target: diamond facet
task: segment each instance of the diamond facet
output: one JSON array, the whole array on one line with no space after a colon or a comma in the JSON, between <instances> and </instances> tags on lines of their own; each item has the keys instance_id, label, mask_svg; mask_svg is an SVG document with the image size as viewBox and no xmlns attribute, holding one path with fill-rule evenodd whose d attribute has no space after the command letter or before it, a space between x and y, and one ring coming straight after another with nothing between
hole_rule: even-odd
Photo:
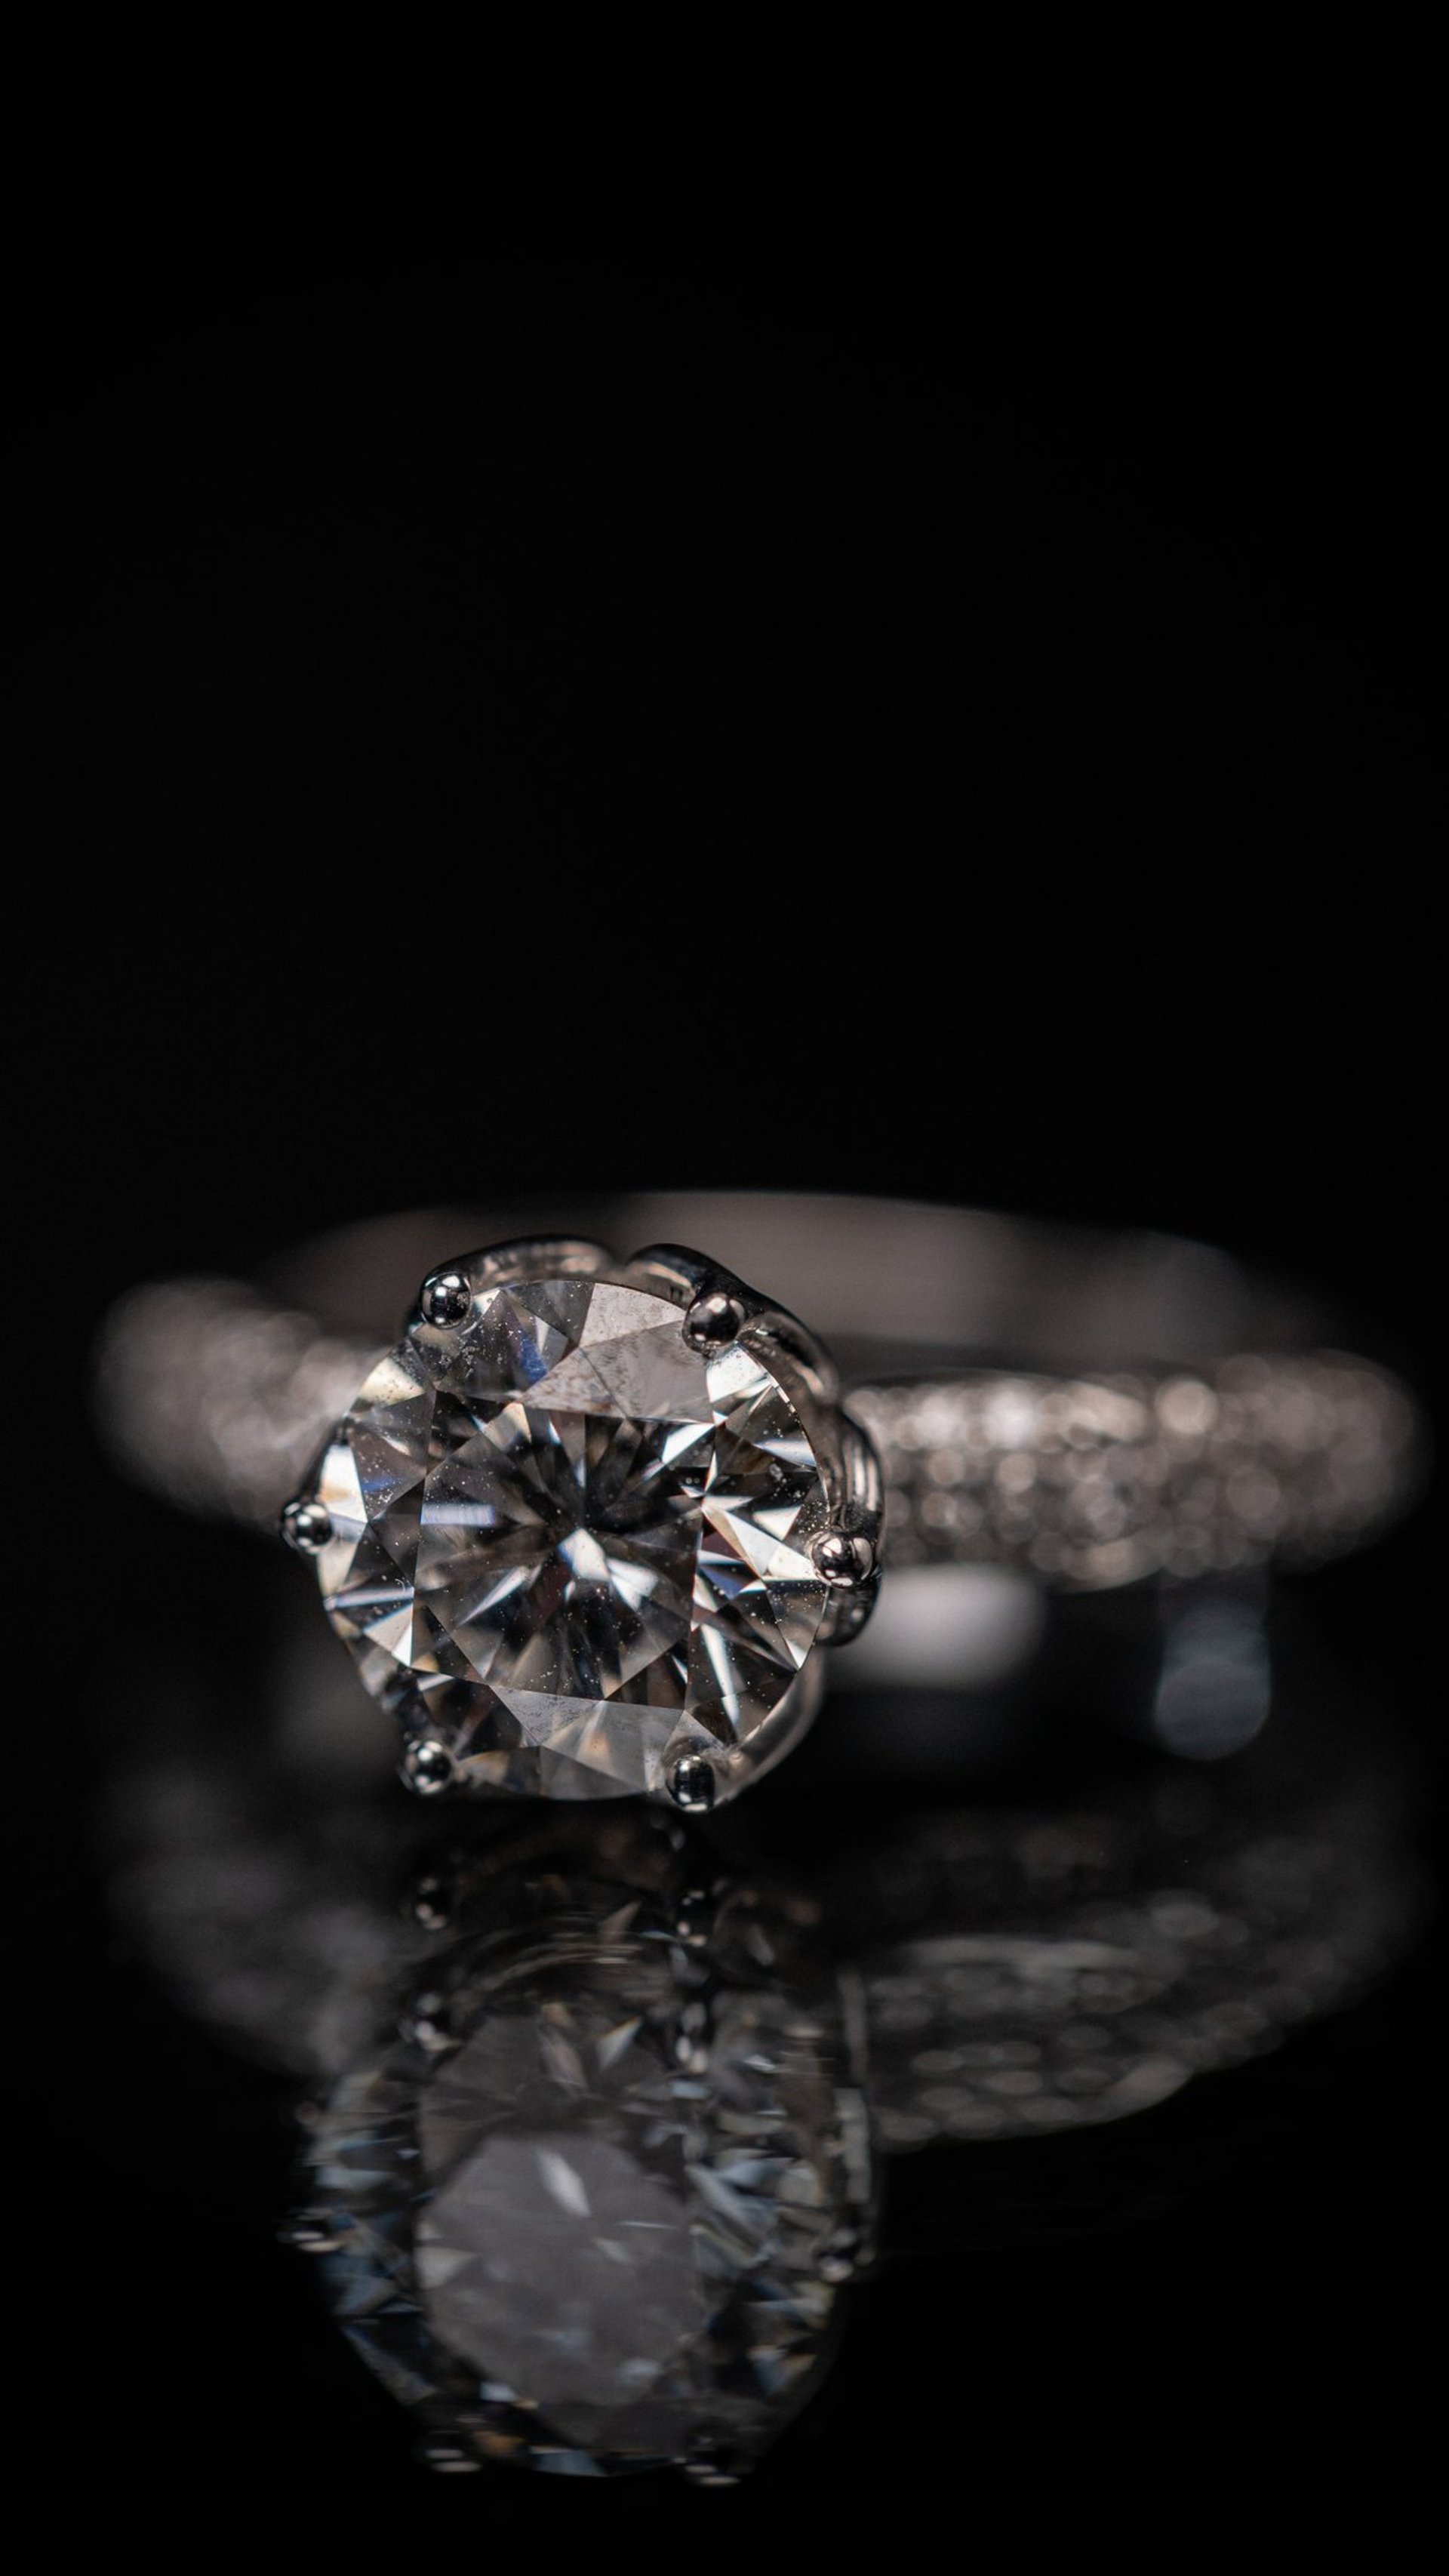
<instances>
[{"instance_id":1,"label":"diamond facet","mask_svg":"<svg viewBox=\"0 0 1449 2576\"><path fill-rule=\"evenodd\" d=\"M371 1691L395 1709L409 1738L444 1747L462 1785L574 1798L665 1792L680 1762L729 1754L759 1736L803 1673L828 1600L810 1549L830 1520L819 1462L794 1400L758 1353L744 1343L698 1348L678 1303L613 1278L564 1274L486 1285L474 1270L470 1315L434 1330L426 1318L373 1369L323 1457L312 1498L326 1513L332 1536L316 1562L326 1610Z\"/></svg>"}]
</instances>

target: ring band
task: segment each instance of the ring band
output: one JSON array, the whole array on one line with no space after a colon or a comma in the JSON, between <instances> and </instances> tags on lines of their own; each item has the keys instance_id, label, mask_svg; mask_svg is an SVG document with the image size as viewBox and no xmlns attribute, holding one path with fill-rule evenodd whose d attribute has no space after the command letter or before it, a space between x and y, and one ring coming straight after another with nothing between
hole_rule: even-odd
<instances>
[{"instance_id":1,"label":"ring band","mask_svg":"<svg viewBox=\"0 0 1449 2576\"><path fill-rule=\"evenodd\" d=\"M1413 1489L1416 1411L1403 1386L1379 1365L1324 1347L1325 1318L1248 1279L1228 1256L1169 1236L1101 1236L917 1203L705 1193L663 1194L571 1208L568 1227L611 1241L700 1241L814 1323L839 1358L850 1405L875 1438L885 1467L885 1565L946 1561L1019 1563L1048 1583L1100 1589L1159 1573L1181 1578L1278 1561L1313 1564L1348 1550L1395 1516ZM134 1290L113 1309L100 1348L100 1413L114 1453L130 1475L180 1507L268 1527L389 1334L418 1277L451 1246L546 1231L537 1215L420 1212L342 1230L302 1250L263 1292L229 1280L186 1280Z\"/></svg>"},{"instance_id":2,"label":"ring band","mask_svg":"<svg viewBox=\"0 0 1449 2576\"><path fill-rule=\"evenodd\" d=\"M281 1534L314 1563L324 1608L368 1688L400 1721L407 1785L583 1799L642 1793L700 1809L732 1796L789 1752L812 1721L824 1686L820 1654L865 1626L886 1565L997 1561L1075 1589L1236 1572L1276 1555L1311 1562L1362 1538L1405 1497L1414 1421L1404 1390L1368 1361L1285 1346L1306 1321L1212 1252L1161 1238L1058 1237L964 1212L865 1201L649 1199L588 1211L598 1234L523 1232L439 1264L443 1243L496 1232L501 1220L405 1218L345 1233L300 1254L276 1286L306 1295L316 1315L225 1281L138 1290L112 1317L101 1352L101 1402L117 1454L169 1498L255 1520L280 1515ZM770 1279L766 1296L720 1258L666 1239L620 1260L621 1241L688 1231ZM427 1263L399 1342L379 1353L386 1302Z\"/></svg>"}]
</instances>

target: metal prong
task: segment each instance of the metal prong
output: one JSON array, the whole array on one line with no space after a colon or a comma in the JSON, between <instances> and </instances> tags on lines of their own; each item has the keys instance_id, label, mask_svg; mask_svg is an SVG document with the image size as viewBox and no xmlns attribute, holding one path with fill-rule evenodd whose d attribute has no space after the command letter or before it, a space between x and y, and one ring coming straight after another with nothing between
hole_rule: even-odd
<instances>
[{"instance_id":1,"label":"metal prong","mask_svg":"<svg viewBox=\"0 0 1449 2576\"><path fill-rule=\"evenodd\" d=\"M295 2252L318 2255L329 2253L336 2249L340 2234L346 2234L347 2221L342 2220L340 2231L337 2216L312 2208L304 2208L294 2212L278 2229L278 2240Z\"/></svg>"},{"instance_id":2,"label":"metal prong","mask_svg":"<svg viewBox=\"0 0 1449 2576\"><path fill-rule=\"evenodd\" d=\"M435 1739L422 1738L407 1747L399 1767L405 1784L420 1796L436 1795L450 1787L456 1776L452 1755L444 1745Z\"/></svg>"},{"instance_id":3,"label":"metal prong","mask_svg":"<svg viewBox=\"0 0 1449 2576\"><path fill-rule=\"evenodd\" d=\"M822 1580L833 1589L861 1591L873 1580L876 1568L875 1550L869 1538L862 1533L831 1526L820 1532L811 1546L811 1559Z\"/></svg>"},{"instance_id":4,"label":"metal prong","mask_svg":"<svg viewBox=\"0 0 1449 2576\"><path fill-rule=\"evenodd\" d=\"M406 2013L399 2022L399 2035L407 2044L418 2048L432 2058L446 2053L455 2045L446 2021L446 2008L442 1997L432 1992L418 1996L411 2012Z\"/></svg>"},{"instance_id":5,"label":"metal prong","mask_svg":"<svg viewBox=\"0 0 1449 2576\"><path fill-rule=\"evenodd\" d=\"M706 1354L722 1351L736 1340L745 1322L745 1308L738 1298L726 1291L711 1291L696 1298L686 1312L683 1325L685 1338L695 1350Z\"/></svg>"},{"instance_id":6,"label":"metal prong","mask_svg":"<svg viewBox=\"0 0 1449 2576\"><path fill-rule=\"evenodd\" d=\"M287 1501L279 1517L279 1532L284 1541L301 1555L316 1556L329 1544L332 1534L331 1518L325 1507L314 1498L299 1496Z\"/></svg>"},{"instance_id":7,"label":"metal prong","mask_svg":"<svg viewBox=\"0 0 1449 2576\"><path fill-rule=\"evenodd\" d=\"M456 1326L466 1321L472 1307L472 1291L468 1279L458 1270L448 1269L434 1273L423 1283L418 1300L419 1310L427 1323L440 1328Z\"/></svg>"},{"instance_id":8,"label":"metal prong","mask_svg":"<svg viewBox=\"0 0 1449 2576\"><path fill-rule=\"evenodd\" d=\"M412 1909L415 1920L427 1931L440 1931L448 1928L452 1918L452 1903L449 1889L442 1877L430 1871L418 1881L413 1892Z\"/></svg>"},{"instance_id":9,"label":"metal prong","mask_svg":"<svg viewBox=\"0 0 1449 2576\"><path fill-rule=\"evenodd\" d=\"M429 2437L419 2442L414 2453L420 2466L437 2474L472 2474L480 2471L482 2464L480 2460L470 2455L460 2443L439 2437Z\"/></svg>"},{"instance_id":10,"label":"metal prong","mask_svg":"<svg viewBox=\"0 0 1449 2576\"><path fill-rule=\"evenodd\" d=\"M675 1937L686 1947L701 1947L708 1938L715 1912L712 1899L704 1889L694 1888L684 1892L678 1900L674 1924Z\"/></svg>"},{"instance_id":11,"label":"metal prong","mask_svg":"<svg viewBox=\"0 0 1449 2576\"><path fill-rule=\"evenodd\" d=\"M817 2267L821 2278L832 2286L840 2285L850 2279L861 2267L862 2249L859 2233L847 2224L841 2224L833 2233L817 2259Z\"/></svg>"},{"instance_id":12,"label":"metal prong","mask_svg":"<svg viewBox=\"0 0 1449 2576\"><path fill-rule=\"evenodd\" d=\"M740 2457L721 2444L697 2437L689 2446L678 2464L691 2483L707 2487L721 2487L739 2483L744 2463Z\"/></svg>"},{"instance_id":13,"label":"metal prong","mask_svg":"<svg viewBox=\"0 0 1449 2576\"><path fill-rule=\"evenodd\" d=\"M713 1767L706 1757L699 1755L688 1755L675 1762L669 1781L670 1793L677 1805L689 1812L705 1812L714 1805L716 1793L716 1781Z\"/></svg>"}]
</instances>

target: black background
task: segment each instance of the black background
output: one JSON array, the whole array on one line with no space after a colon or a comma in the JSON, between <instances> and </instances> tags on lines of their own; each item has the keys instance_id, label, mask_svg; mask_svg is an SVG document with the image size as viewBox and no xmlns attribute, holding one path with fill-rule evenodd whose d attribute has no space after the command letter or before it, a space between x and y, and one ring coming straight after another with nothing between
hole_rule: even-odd
<instances>
[{"instance_id":1,"label":"black background","mask_svg":"<svg viewBox=\"0 0 1449 2576\"><path fill-rule=\"evenodd\" d=\"M1195 1233L1328 1289L1366 1342L1433 1389L1437 980L1430 926L1444 843L1434 678L1445 525L1431 232L1413 192L1350 167L973 190L952 165L552 158L353 164L299 177L236 162L77 170L32 210L17 262L24 841L10 955L17 1140L49 1261L41 1302L77 1352L115 1291L166 1267L232 1268L329 1219L455 1195L684 1182L896 1191ZM1416 2335L1435 2217L1423 1976L1274 2060L1030 2169L930 2156L900 2172L889 2264L831 2388L749 2490L724 2498L422 2479L395 2411L341 2352L271 2233L288 2193L283 2106L173 2017L109 1940L83 1841L111 1648L227 1586L230 1559L109 1486L87 1448L76 1365L47 1410L64 1544L28 1734L45 1798L21 1876L45 1920L47 2026L21 2095L50 2102L60 2186L36 2296L59 2337L42 2432L163 2522L299 2493L344 2526L396 2513L432 2548L475 2531L584 2544L593 2518L699 2550L714 2531L842 2538L868 2508L1031 2544L1270 2512L1286 2531L1352 2496L1393 2517L1416 2436ZM1367 1700L1427 1729L1437 1688L1437 1555L1425 1520L1306 1592Z\"/></svg>"}]
</instances>

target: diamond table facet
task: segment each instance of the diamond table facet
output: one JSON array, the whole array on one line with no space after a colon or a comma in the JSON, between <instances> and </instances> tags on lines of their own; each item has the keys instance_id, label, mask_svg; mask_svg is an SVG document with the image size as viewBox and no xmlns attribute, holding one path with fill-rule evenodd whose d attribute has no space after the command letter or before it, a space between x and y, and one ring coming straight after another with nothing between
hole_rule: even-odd
<instances>
[{"instance_id":1,"label":"diamond table facet","mask_svg":"<svg viewBox=\"0 0 1449 2576\"><path fill-rule=\"evenodd\" d=\"M741 1340L713 1353L690 1341L679 1305L633 1285L571 1274L479 1288L461 1327L420 1325L372 1370L324 1456L310 1496L324 1509L331 1535L316 1560L326 1610L370 1690L398 1713L410 1741L444 1745L462 1785L581 1799L662 1791L682 1758L727 1755L760 1733L801 1673L824 1618L827 1596L809 1551L829 1517L819 1462L794 1401L760 1356Z\"/></svg>"}]
</instances>

